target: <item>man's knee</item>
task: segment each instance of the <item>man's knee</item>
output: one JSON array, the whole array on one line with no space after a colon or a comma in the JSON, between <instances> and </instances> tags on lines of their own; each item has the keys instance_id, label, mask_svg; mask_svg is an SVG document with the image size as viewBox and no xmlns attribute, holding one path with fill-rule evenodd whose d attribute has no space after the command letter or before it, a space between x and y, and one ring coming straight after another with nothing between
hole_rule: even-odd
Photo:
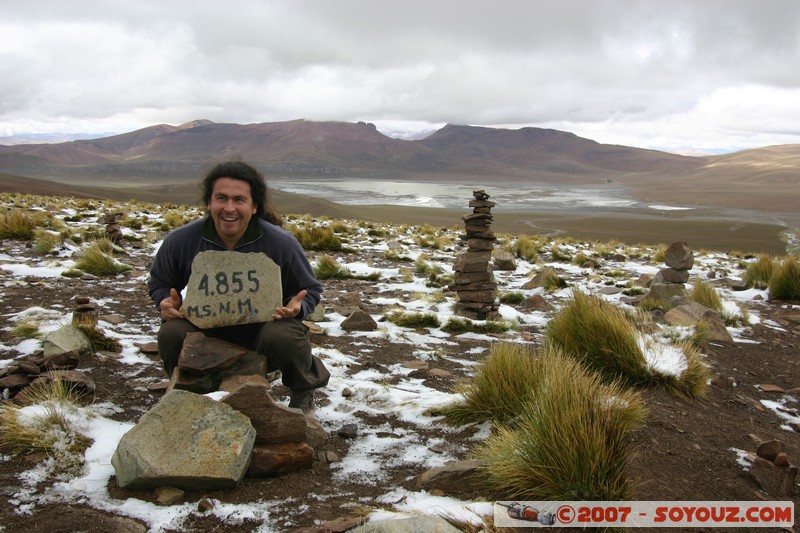
<instances>
[{"instance_id":1,"label":"man's knee","mask_svg":"<svg viewBox=\"0 0 800 533\"><path fill-rule=\"evenodd\" d=\"M163 322L157 334L157 339L159 355L162 360L164 368L169 377L177 364L184 339L187 333L199 330L188 321L183 319L174 319Z\"/></svg>"}]
</instances>

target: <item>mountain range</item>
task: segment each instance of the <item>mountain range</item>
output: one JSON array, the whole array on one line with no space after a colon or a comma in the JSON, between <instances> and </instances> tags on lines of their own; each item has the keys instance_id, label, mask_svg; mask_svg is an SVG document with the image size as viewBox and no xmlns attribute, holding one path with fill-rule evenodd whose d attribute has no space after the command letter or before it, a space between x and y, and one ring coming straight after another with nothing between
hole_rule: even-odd
<instances>
[{"instance_id":1,"label":"mountain range","mask_svg":"<svg viewBox=\"0 0 800 533\"><path fill-rule=\"evenodd\" d=\"M715 156L688 156L617 145L602 144L564 131L528 127L515 130L449 124L421 140L404 140L386 137L371 123L315 122L303 120L252 124L215 123L204 119L177 126L158 125L115 136L52 144L25 144L0 147L0 172L9 184L15 176L56 182L74 190L85 187L161 190L179 192L188 181L195 183L213 163L237 157L254 164L270 178L287 179L294 177L360 177L379 179L449 182L485 180L490 182L586 185L621 183L643 201L749 209L778 213L796 211L800 186L800 145L780 145Z\"/></svg>"}]
</instances>

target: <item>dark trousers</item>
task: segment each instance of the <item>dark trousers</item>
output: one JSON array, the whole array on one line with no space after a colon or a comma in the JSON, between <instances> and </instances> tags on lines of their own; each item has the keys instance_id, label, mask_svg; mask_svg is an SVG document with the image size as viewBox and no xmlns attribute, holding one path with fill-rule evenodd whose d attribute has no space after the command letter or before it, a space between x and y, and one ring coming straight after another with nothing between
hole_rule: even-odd
<instances>
[{"instance_id":1,"label":"dark trousers","mask_svg":"<svg viewBox=\"0 0 800 533\"><path fill-rule=\"evenodd\" d=\"M267 356L268 372L281 371L283 384L294 391L300 391L318 388L327 385L330 375L321 360L312 354L311 344L308 338L308 329L301 321L293 319L283 319L265 323L248 324L215 328L201 329L184 319L174 319L163 322L157 336L159 353L168 376L171 376L177 364L185 336L188 332L201 332L207 336L234 343Z\"/></svg>"}]
</instances>

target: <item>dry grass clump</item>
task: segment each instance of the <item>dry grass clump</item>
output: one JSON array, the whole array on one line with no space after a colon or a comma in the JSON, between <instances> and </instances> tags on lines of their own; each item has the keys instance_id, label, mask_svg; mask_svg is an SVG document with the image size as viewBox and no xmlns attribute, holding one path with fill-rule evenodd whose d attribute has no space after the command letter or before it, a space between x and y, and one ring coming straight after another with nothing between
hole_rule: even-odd
<instances>
[{"instance_id":1,"label":"dry grass clump","mask_svg":"<svg viewBox=\"0 0 800 533\"><path fill-rule=\"evenodd\" d=\"M92 443L78 431L71 420L70 415L77 407L80 396L74 389L56 379L43 385L29 387L24 404L6 403L0 406L0 450L7 453L20 454L40 451L44 452L55 461L59 468L68 469L82 465L84 451Z\"/></svg>"},{"instance_id":2,"label":"dry grass clump","mask_svg":"<svg viewBox=\"0 0 800 533\"><path fill-rule=\"evenodd\" d=\"M723 309L722 301L716 289L702 280L698 279L694 284L688 296L692 301L721 313Z\"/></svg>"},{"instance_id":3,"label":"dry grass clump","mask_svg":"<svg viewBox=\"0 0 800 533\"><path fill-rule=\"evenodd\" d=\"M334 257L324 254L318 258L311 268L318 280L335 279L358 279L372 281L378 280L381 276L380 272L374 272L369 274L359 275L355 274L348 268L344 265L341 265Z\"/></svg>"},{"instance_id":4,"label":"dry grass clump","mask_svg":"<svg viewBox=\"0 0 800 533\"><path fill-rule=\"evenodd\" d=\"M515 291L513 292L502 292L498 295L498 299L500 303L509 304L519 304L523 302L525 298L525 294L521 292Z\"/></svg>"},{"instance_id":5,"label":"dry grass clump","mask_svg":"<svg viewBox=\"0 0 800 533\"><path fill-rule=\"evenodd\" d=\"M639 395L617 383L607 384L597 374L588 372L576 361L551 346L538 353L529 347L502 342L493 346L487 359L479 366L474 380L462 388L463 400L441 410L454 424L492 420L496 422L495 432L475 453L485 466L487 488L500 498L518 498L542 500L574 499L591 500L610 500L627 499L630 495L630 486L626 473L630 450L627 434L642 423L646 412Z\"/></svg>"},{"instance_id":6,"label":"dry grass clump","mask_svg":"<svg viewBox=\"0 0 800 533\"><path fill-rule=\"evenodd\" d=\"M770 300L800 300L800 266L796 257L792 255L788 255L780 265L776 267L771 277L769 284L769 296Z\"/></svg>"},{"instance_id":7,"label":"dry grass clump","mask_svg":"<svg viewBox=\"0 0 800 533\"><path fill-rule=\"evenodd\" d=\"M387 319L399 326L416 329L423 328L437 328L442 325L436 314L430 313L413 312L397 311L386 314Z\"/></svg>"},{"instance_id":8,"label":"dry grass clump","mask_svg":"<svg viewBox=\"0 0 800 533\"><path fill-rule=\"evenodd\" d=\"M293 226L290 231L300 243L305 250L326 251L340 251L342 248L342 242L332 229L326 227L312 226L299 227Z\"/></svg>"},{"instance_id":9,"label":"dry grass clump","mask_svg":"<svg viewBox=\"0 0 800 533\"><path fill-rule=\"evenodd\" d=\"M490 320L482 322L474 322L469 319L461 317L451 317L445 325L441 328L444 332L455 335L471 332L475 333L488 334L492 333L496 334L505 332L512 328L509 322L505 321L494 321Z\"/></svg>"},{"instance_id":10,"label":"dry grass clump","mask_svg":"<svg viewBox=\"0 0 800 533\"><path fill-rule=\"evenodd\" d=\"M511 247L510 251L515 257L523 259L532 263L536 262L540 251L543 245L542 243L526 235L522 235L516 238L516 239Z\"/></svg>"},{"instance_id":11,"label":"dry grass clump","mask_svg":"<svg viewBox=\"0 0 800 533\"><path fill-rule=\"evenodd\" d=\"M337 260L333 257L328 255L321 255L316 261L313 267L313 271L318 280L335 279L344 279L351 278L353 274L346 266L339 264Z\"/></svg>"},{"instance_id":12,"label":"dry grass clump","mask_svg":"<svg viewBox=\"0 0 800 533\"><path fill-rule=\"evenodd\" d=\"M77 324L76 327L82 331L88 340L92 352L105 351L119 353L122 348L120 342L115 339L111 338L106 335L99 329L92 324Z\"/></svg>"},{"instance_id":13,"label":"dry grass clump","mask_svg":"<svg viewBox=\"0 0 800 533\"><path fill-rule=\"evenodd\" d=\"M758 256L756 261L748 263L745 272L744 279L751 287L758 289L765 289L769 287L769 283L776 266L775 260L767 254L763 254Z\"/></svg>"},{"instance_id":14,"label":"dry grass clump","mask_svg":"<svg viewBox=\"0 0 800 533\"><path fill-rule=\"evenodd\" d=\"M34 247L37 253L42 254L47 254L52 252L63 242L63 238L61 234L39 228L39 229L34 230Z\"/></svg>"},{"instance_id":15,"label":"dry grass clump","mask_svg":"<svg viewBox=\"0 0 800 533\"><path fill-rule=\"evenodd\" d=\"M75 268L83 272L98 276L114 276L125 272L131 269L129 265L116 261L113 256L113 243L107 239L99 239L91 244L83 250L81 256L76 263Z\"/></svg>"},{"instance_id":16,"label":"dry grass clump","mask_svg":"<svg viewBox=\"0 0 800 533\"><path fill-rule=\"evenodd\" d=\"M634 317L615 305L596 296L587 295L575 290L572 298L547 325L546 335L548 342L562 349L589 370L598 372L609 382L620 380L630 385L660 385L677 394L689 397L701 397L706 391L705 382L708 377L708 369L702 362L700 355L687 344L681 347L681 353L665 353L656 351L657 346L649 344L637 330ZM675 364L665 365L660 361L668 357ZM651 354L650 361L645 355Z\"/></svg>"},{"instance_id":17,"label":"dry grass clump","mask_svg":"<svg viewBox=\"0 0 800 533\"><path fill-rule=\"evenodd\" d=\"M10 238L11 239L32 240L34 236L34 224L29 214L25 211L21 209L12 209L8 211L0 214L0 239Z\"/></svg>"}]
</instances>

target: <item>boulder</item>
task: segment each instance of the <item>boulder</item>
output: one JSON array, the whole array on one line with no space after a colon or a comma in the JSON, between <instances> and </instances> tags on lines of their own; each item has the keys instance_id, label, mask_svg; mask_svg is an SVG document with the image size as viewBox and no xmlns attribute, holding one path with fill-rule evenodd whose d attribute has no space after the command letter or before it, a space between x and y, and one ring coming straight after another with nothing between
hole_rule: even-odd
<instances>
[{"instance_id":1,"label":"boulder","mask_svg":"<svg viewBox=\"0 0 800 533\"><path fill-rule=\"evenodd\" d=\"M230 406L200 395L180 390L174 390L165 395L157 405L140 418L138 423L120 439L111 461L116 473L117 484L121 487L148 489L166 485L188 490L210 490L236 487L247 471L255 440L255 430L247 417Z\"/></svg>"},{"instance_id":2,"label":"boulder","mask_svg":"<svg viewBox=\"0 0 800 533\"><path fill-rule=\"evenodd\" d=\"M341 324L342 329L349 331L374 331L378 328L376 321L367 312L360 310L356 310L345 319Z\"/></svg>"},{"instance_id":3,"label":"boulder","mask_svg":"<svg viewBox=\"0 0 800 533\"><path fill-rule=\"evenodd\" d=\"M668 267L679 270L689 270L692 268L694 261L693 253L686 242L681 241L673 243L669 246L665 252L665 262Z\"/></svg>"}]
</instances>

